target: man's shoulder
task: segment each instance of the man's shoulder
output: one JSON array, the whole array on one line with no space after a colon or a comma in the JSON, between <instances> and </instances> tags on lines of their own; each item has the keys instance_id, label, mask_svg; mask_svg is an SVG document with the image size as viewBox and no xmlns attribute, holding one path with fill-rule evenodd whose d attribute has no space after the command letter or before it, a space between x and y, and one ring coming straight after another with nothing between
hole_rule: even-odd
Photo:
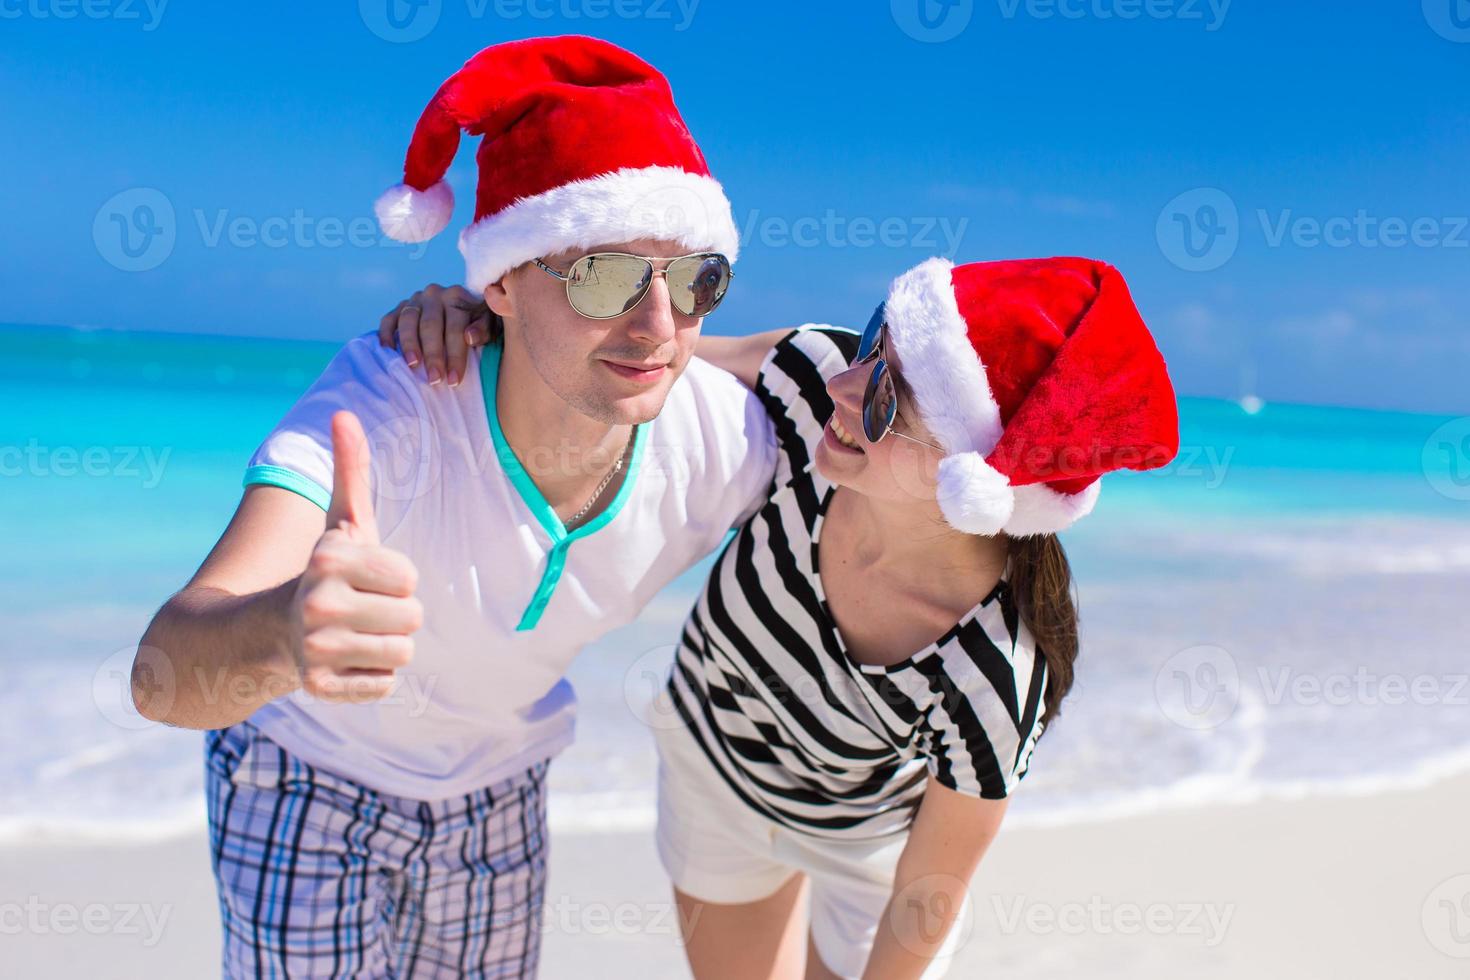
<instances>
[{"instance_id":1,"label":"man's shoulder","mask_svg":"<svg viewBox=\"0 0 1470 980\"><path fill-rule=\"evenodd\" d=\"M344 343L324 369L314 387L336 389L342 397L355 401L391 403L405 408L422 405L422 393L429 385L413 371L396 349L382 346L372 331L351 338Z\"/></svg>"}]
</instances>

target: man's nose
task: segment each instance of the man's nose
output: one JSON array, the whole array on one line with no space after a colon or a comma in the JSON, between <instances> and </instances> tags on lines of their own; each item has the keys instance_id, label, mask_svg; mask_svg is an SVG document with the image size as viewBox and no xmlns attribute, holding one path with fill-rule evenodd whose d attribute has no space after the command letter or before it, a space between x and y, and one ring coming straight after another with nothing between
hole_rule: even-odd
<instances>
[{"instance_id":1,"label":"man's nose","mask_svg":"<svg viewBox=\"0 0 1470 980\"><path fill-rule=\"evenodd\" d=\"M647 293L639 304L628 314L627 327L629 337L656 347L671 342L675 337L677 326L671 306L667 283L663 275L655 275Z\"/></svg>"}]
</instances>

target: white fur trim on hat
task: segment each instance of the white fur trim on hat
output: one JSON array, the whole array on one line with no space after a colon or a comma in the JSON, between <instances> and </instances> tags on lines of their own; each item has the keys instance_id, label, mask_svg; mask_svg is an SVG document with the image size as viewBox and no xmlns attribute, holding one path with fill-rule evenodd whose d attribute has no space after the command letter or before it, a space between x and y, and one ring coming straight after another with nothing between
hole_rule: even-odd
<instances>
[{"instance_id":1,"label":"white fur trim on hat","mask_svg":"<svg viewBox=\"0 0 1470 980\"><path fill-rule=\"evenodd\" d=\"M1073 494L1061 493L1044 484L1028 485L1014 488L1014 511L1002 529L1009 535L1018 536L1057 533L1067 528L1092 511L1100 494L1101 480L1097 479L1082 491Z\"/></svg>"},{"instance_id":2,"label":"white fur trim on hat","mask_svg":"<svg viewBox=\"0 0 1470 980\"><path fill-rule=\"evenodd\" d=\"M671 241L692 252L706 249L721 252L733 262L738 255L738 235L729 203L720 184L712 178L673 167L638 168L628 168L584 180L578 180L520 200L500 212L483 217L461 233L459 247L466 260L466 287L477 294L523 262L564 251L648 239Z\"/></svg>"},{"instance_id":3,"label":"white fur trim on hat","mask_svg":"<svg viewBox=\"0 0 1470 980\"><path fill-rule=\"evenodd\" d=\"M959 310L952 281L953 263L941 258L931 258L899 277L892 285L884 307L891 344L901 362L902 377L912 391L924 423L950 453L977 452L985 456L997 445L1002 432L1002 421L981 360L969 338L968 327Z\"/></svg>"},{"instance_id":4,"label":"white fur trim on hat","mask_svg":"<svg viewBox=\"0 0 1470 980\"><path fill-rule=\"evenodd\" d=\"M952 527L965 533L981 535L994 535L1008 524L1015 504L1015 494L1006 477L989 465L979 452L965 452L948 456L940 462L937 473L937 499L944 517Z\"/></svg>"},{"instance_id":5,"label":"white fur trim on hat","mask_svg":"<svg viewBox=\"0 0 1470 980\"><path fill-rule=\"evenodd\" d=\"M419 190L406 184L398 184L382 194L375 202L374 210L382 230L389 238L406 243L417 243L431 239L446 227L451 219L454 206L454 194L448 183L441 179L426 190Z\"/></svg>"},{"instance_id":6,"label":"white fur trim on hat","mask_svg":"<svg viewBox=\"0 0 1470 980\"><path fill-rule=\"evenodd\" d=\"M992 535L1000 531L1011 517L1014 500L1008 479L983 459L997 445L1004 427L983 365L969 337L968 327L958 308L952 280L953 262L933 257L896 279L884 306L892 349L900 360L902 377L913 393L922 421L950 454L938 466L938 502L948 523L966 533Z\"/></svg>"}]
</instances>

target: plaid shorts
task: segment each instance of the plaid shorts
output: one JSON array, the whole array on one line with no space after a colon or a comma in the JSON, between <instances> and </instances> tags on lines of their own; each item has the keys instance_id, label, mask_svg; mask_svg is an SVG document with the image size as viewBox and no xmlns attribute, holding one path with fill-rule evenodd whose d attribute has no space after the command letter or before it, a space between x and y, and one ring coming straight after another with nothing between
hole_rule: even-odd
<instances>
[{"instance_id":1,"label":"plaid shorts","mask_svg":"<svg viewBox=\"0 0 1470 980\"><path fill-rule=\"evenodd\" d=\"M383 794L299 760L246 722L206 734L206 777L211 846L223 925L223 974L227 977L448 977L515 978L536 976L545 885L546 842L544 782L547 763L541 762L517 776L462 797L428 803Z\"/></svg>"}]
</instances>

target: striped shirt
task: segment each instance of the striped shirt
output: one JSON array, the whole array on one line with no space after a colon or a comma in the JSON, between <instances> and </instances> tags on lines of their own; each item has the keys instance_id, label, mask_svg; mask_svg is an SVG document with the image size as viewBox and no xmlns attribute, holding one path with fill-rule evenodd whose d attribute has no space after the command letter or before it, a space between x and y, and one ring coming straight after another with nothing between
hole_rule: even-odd
<instances>
[{"instance_id":1,"label":"striped shirt","mask_svg":"<svg viewBox=\"0 0 1470 980\"><path fill-rule=\"evenodd\" d=\"M1043 728L1045 663L1023 623L1004 579L940 639L890 667L860 664L848 654L829 610L817 571L821 524L835 489L813 466L813 453L833 410L825 382L848 367L859 338L846 330L808 325L782 339L763 362L756 390L775 424L780 451L769 500L736 534L719 557L683 632L668 686L676 710L711 764L748 805L783 825L821 836L854 839L874 838L907 830L930 777L960 793L990 799L1005 798L1025 774L1032 749Z\"/></svg>"}]
</instances>

